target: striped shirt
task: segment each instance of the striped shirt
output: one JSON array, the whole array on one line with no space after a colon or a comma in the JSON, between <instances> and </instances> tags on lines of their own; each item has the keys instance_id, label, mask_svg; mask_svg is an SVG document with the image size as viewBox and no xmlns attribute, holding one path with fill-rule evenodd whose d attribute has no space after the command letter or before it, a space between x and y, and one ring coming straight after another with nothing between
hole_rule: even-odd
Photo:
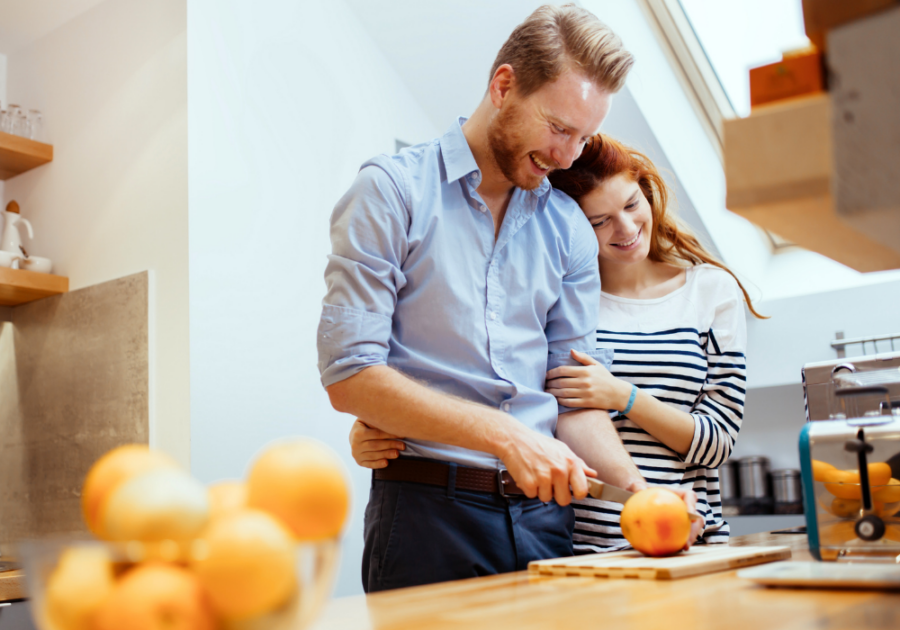
<instances>
[{"instance_id":1,"label":"striped shirt","mask_svg":"<svg viewBox=\"0 0 900 630\"><path fill-rule=\"evenodd\" d=\"M660 442L624 415L613 412L613 422L627 449L650 486L691 488L698 496L697 509L706 522L702 543L727 543L729 527L722 517L717 467L729 458L741 426L745 394L746 370L745 358L746 326L743 296L736 282L726 271L704 264L687 269L685 285L663 297L652 299L629 299L602 293L597 348L613 348L615 355L611 371L615 376L638 386L658 399L694 416L694 436L689 451L684 457ZM620 504L588 498L576 502L575 553L619 550L630 547L619 529Z\"/></svg>"}]
</instances>

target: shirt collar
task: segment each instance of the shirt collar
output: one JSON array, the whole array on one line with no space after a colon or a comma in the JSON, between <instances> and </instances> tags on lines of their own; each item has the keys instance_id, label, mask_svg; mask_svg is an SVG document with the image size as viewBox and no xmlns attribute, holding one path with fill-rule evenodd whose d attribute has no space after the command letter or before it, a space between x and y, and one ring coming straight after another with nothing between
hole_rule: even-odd
<instances>
[{"instance_id":1,"label":"shirt collar","mask_svg":"<svg viewBox=\"0 0 900 630\"><path fill-rule=\"evenodd\" d=\"M450 127L440 140L441 152L448 183L452 183L461 178L473 175L471 182L476 189L480 183L482 175L469 146L461 127L468 118L460 116ZM544 178L538 187L530 191L536 196L541 197L550 191L551 186L547 178Z\"/></svg>"}]
</instances>

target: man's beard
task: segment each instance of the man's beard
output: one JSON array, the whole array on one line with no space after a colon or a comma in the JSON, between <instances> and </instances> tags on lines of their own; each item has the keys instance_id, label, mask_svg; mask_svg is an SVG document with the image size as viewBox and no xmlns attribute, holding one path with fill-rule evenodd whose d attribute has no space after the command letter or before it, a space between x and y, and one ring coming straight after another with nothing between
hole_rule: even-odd
<instances>
[{"instance_id":1,"label":"man's beard","mask_svg":"<svg viewBox=\"0 0 900 630\"><path fill-rule=\"evenodd\" d=\"M505 110L501 110L488 126L487 134L489 144L494 160L504 177L516 186L525 190L532 190L540 186L546 176L537 176L530 172L526 175L520 174L522 168L517 168L519 160L523 157L531 160L524 148L524 143L521 139L519 117L519 109L514 105L509 105Z\"/></svg>"}]
</instances>

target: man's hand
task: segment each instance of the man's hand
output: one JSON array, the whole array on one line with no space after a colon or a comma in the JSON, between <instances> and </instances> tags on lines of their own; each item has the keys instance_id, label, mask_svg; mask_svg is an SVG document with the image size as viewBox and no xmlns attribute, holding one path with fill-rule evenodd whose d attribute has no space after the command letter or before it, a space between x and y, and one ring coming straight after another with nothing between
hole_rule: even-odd
<instances>
[{"instance_id":1,"label":"man's hand","mask_svg":"<svg viewBox=\"0 0 900 630\"><path fill-rule=\"evenodd\" d=\"M512 434L499 456L518 485L529 498L537 497L545 503L553 499L561 506L566 506L571 502L573 495L577 499L583 499L587 494L587 484L585 476L596 477L596 472L577 456L561 441L541 435L522 426Z\"/></svg>"},{"instance_id":2,"label":"man's hand","mask_svg":"<svg viewBox=\"0 0 900 630\"><path fill-rule=\"evenodd\" d=\"M372 469L386 468L389 459L396 459L399 455L399 451L405 450L405 444L396 436L368 426L357 418L352 426L349 438L352 456L358 465Z\"/></svg>"}]
</instances>

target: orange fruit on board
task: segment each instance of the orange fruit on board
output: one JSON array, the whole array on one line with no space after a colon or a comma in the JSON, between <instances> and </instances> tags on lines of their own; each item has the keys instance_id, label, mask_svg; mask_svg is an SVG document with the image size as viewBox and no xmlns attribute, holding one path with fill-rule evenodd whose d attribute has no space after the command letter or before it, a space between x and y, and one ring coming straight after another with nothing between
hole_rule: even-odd
<instances>
[{"instance_id":1,"label":"orange fruit on board","mask_svg":"<svg viewBox=\"0 0 900 630\"><path fill-rule=\"evenodd\" d=\"M900 501L900 480L891 478L888 483L884 484L873 492L873 499L885 503L894 503Z\"/></svg>"},{"instance_id":2,"label":"orange fruit on board","mask_svg":"<svg viewBox=\"0 0 900 630\"><path fill-rule=\"evenodd\" d=\"M837 469L832 465L823 461L812 459L812 467L813 477L815 481L825 481L824 476L826 472Z\"/></svg>"},{"instance_id":3,"label":"orange fruit on board","mask_svg":"<svg viewBox=\"0 0 900 630\"><path fill-rule=\"evenodd\" d=\"M649 556L657 557L675 554L682 550L687 542L690 534L690 521L685 503L676 493L663 488L649 488L636 493L626 501L621 513L620 523L623 535L635 549Z\"/></svg>"},{"instance_id":4,"label":"orange fruit on board","mask_svg":"<svg viewBox=\"0 0 900 630\"><path fill-rule=\"evenodd\" d=\"M178 464L169 456L139 444L128 444L110 450L94 463L86 476L81 495L82 510L85 521L90 530L100 538L105 538L100 521L100 516L104 503L113 490L123 482L141 473L160 468L177 468Z\"/></svg>"},{"instance_id":5,"label":"orange fruit on board","mask_svg":"<svg viewBox=\"0 0 900 630\"><path fill-rule=\"evenodd\" d=\"M187 473L177 468L162 468L145 472L122 483L111 493L104 504L101 519L103 531L108 539L119 541L137 540L147 542L167 540L184 541L198 536L207 523L209 516L209 502L206 488Z\"/></svg>"},{"instance_id":6,"label":"orange fruit on board","mask_svg":"<svg viewBox=\"0 0 900 630\"><path fill-rule=\"evenodd\" d=\"M208 493L210 508L210 519L213 520L217 518L246 508L247 504L247 489L246 485L243 481L235 480L224 480L210 485L208 488Z\"/></svg>"},{"instance_id":7,"label":"orange fruit on board","mask_svg":"<svg viewBox=\"0 0 900 630\"><path fill-rule=\"evenodd\" d=\"M182 567L161 563L152 562L139 565L125 574L115 586L109 596L100 607L95 617L94 630L216 630L216 620L207 595L195 575Z\"/></svg>"},{"instance_id":8,"label":"orange fruit on board","mask_svg":"<svg viewBox=\"0 0 900 630\"><path fill-rule=\"evenodd\" d=\"M295 558L296 544L287 528L272 516L262 511L248 509L223 516L212 521L205 535L205 549L197 553L192 568L209 594L215 610L222 618L238 620L266 613L285 603L295 590Z\"/></svg>"},{"instance_id":9,"label":"orange fruit on board","mask_svg":"<svg viewBox=\"0 0 900 630\"><path fill-rule=\"evenodd\" d=\"M348 514L350 497L347 472L341 459L331 448L314 439L299 438L277 442L264 450L252 465L247 481L249 507L265 511L275 516L287 526L298 540L313 541L337 537L342 529Z\"/></svg>"},{"instance_id":10,"label":"orange fruit on board","mask_svg":"<svg viewBox=\"0 0 900 630\"><path fill-rule=\"evenodd\" d=\"M100 547L70 547L63 552L47 583L43 610L51 625L59 630L93 630L93 615L106 599L114 587L114 575L111 559L106 550Z\"/></svg>"}]
</instances>

